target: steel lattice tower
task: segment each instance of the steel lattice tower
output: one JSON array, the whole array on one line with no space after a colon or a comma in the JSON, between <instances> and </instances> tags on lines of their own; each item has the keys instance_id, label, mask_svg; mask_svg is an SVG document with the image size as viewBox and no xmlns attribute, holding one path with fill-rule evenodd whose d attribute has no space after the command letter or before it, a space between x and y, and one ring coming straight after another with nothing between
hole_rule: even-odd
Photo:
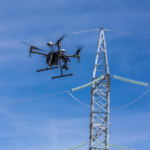
<instances>
[{"instance_id":1,"label":"steel lattice tower","mask_svg":"<svg viewBox=\"0 0 150 150\"><path fill-rule=\"evenodd\" d=\"M110 99L109 101L110 84L110 80L108 63L107 58L106 45L105 41L104 32L103 28L101 28L100 35L97 52L95 61L95 65L93 73L93 80L102 75L104 75L104 79L103 79L96 83L92 85L91 92L91 104L90 123L90 137L89 150L108 150L109 148L108 143L109 145L109 105Z\"/></svg>"}]
</instances>

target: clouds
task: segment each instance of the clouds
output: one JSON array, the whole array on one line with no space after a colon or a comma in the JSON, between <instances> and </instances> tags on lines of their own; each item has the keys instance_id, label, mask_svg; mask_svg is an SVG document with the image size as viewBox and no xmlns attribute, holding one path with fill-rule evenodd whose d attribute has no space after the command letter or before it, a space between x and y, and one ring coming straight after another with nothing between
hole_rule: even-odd
<instances>
[{"instance_id":1,"label":"clouds","mask_svg":"<svg viewBox=\"0 0 150 150\"><path fill-rule=\"evenodd\" d=\"M66 147L73 146L78 137L78 140L79 144L83 139L84 141L88 138L86 138L87 134L85 129L80 125L85 124L89 122L88 118L68 119L55 119L47 116L49 116L50 115L43 114L42 116L38 117L41 121L39 122L34 116L38 113L32 113L32 115L30 118L28 115L22 114L13 113L13 111L11 110L2 110L0 111L1 117L1 130L2 128L0 137L1 141L1 148L6 149L13 147L8 145L12 145L13 142L14 144L13 149L25 149L29 150L33 148L40 150L42 146L44 150L46 150L50 148L55 150L60 149L65 149ZM3 146L6 142L8 146ZM43 119L42 118L42 117L47 118L47 120ZM7 121L5 121L5 117L7 117ZM7 142L3 140L7 138ZM66 141L70 140L70 142Z\"/></svg>"}]
</instances>

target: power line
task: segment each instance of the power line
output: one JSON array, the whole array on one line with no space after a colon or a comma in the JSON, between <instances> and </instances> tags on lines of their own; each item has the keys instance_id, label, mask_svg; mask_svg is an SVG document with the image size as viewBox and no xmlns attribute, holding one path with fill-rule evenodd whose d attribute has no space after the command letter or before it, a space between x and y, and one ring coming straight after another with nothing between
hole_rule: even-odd
<instances>
[{"instance_id":1,"label":"power line","mask_svg":"<svg viewBox=\"0 0 150 150\"><path fill-rule=\"evenodd\" d=\"M18 42L23 41L29 41L34 40L47 38L54 37L63 36L61 35L51 35L53 36L48 36L44 37L34 38L22 40L13 41L5 42L0 43L1 44L5 44ZM138 35L136 35L129 33L122 32L108 29L103 29L106 31L114 32L118 33L123 34L134 36L145 38L150 38L150 37ZM68 33L68 35L78 34L83 33L95 31L99 31L101 29L94 29L90 30L80 31L76 32Z\"/></svg>"},{"instance_id":2,"label":"power line","mask_svg":"<svg viewBox=\"0 0 150 150\"><path fill-rule=\"evenodd\" d=\"M41 98L46 97L47 97L60 94L68 92L69 91L63 91L65 92L53 93L55 94L46 95L42 96L29 99L27 99L23 100L10 103L2 104L0 106L10 105L13 104L23 102L32 100Z\"/></svg>"},{"instance_id":3,"label":"power line","mask_svg":"<svg viewBox=\"0 0 150 150\"><path fill-rule=\"evenodd\" d=\"M81 147L89 143L89 141L86 142L81 144L71 148L67 149L64 150L73 150Z\"/></svg>"},{"instance_id":4,"label":"power line","mask_svg":"<svg viewBox=\"0 0 150 150\"><path fill-rule=\"evenodd\" d=\"M72 97L78 102L82 104L83 105L88 106L86 107L90 107L90 106L85 104L74 97L70 92L69 90L68 92L70 95Z\"/></svg>"},{"instance_id":5,"label":"power line","mask_svg":"<svg viewBox=\"0 0 150 150\"><path fill-rule=\"evenodd\" d=\"M72 97L77 101L83 105L88 106L86 107L90 107L90 106L85 104L77 99L71 94L69 90L68 91L61 92L48 95L46 95L42 96L29 99L27 99L23 100L10 103L2 104L1 103L0 107L3 106L9 105L22 102L33 100L46 97L52 96L64 93L67 93L68 92L70 95Z\"/></svg>"},{"instance_id":6,"label":"power line","mask_svg":"<svg viewBox=\"0 0 150 150\"><path fill-rule=\"evenodd\" d=\"M145 38L150 38L150 37L138 35L133 34L129 33L122 32L108 29L103 29L106 31L114 32L118 33L123 34L134 36ZM54 37L63 36L61 35L52 35L54 36L49 36L36 38L21 40L22 41L29 41L34 40L47 38ZM89 32L95 31L99 31L101 29L92 29L92 30L78 31L79 32L68 33L68 35L77 34ZM19 40L15 41L12 41L0 43L1 44L5 44L19 42L21 41Z\"/></svg>"},{"instance_id":7,"label":"power line","mask_svg":"<svg viewBox=\"0 0 150 150\"><path fill-rule=\"evenodd\" d=\"M134 101L128 104L121 107L111 109L109 110L114 110L123 108L128 106L136 102L142 98L144 96L145 96L150 89L150 87L144 94Z\"/></svg>"},{"instance_id":8,"label":"power line","mask_svg":"<svg viewBox=\"0 0 150 150\"><path fill-rule=\"evenodd\" d=\"M41 98L46 97L47 97L60 94L65 93L67 93L68 92L72 98L76 99L75 100L83 105L88 106L86 107L90 107L90 106L80 101L71 94L70 91L73 91L80 90L91 85L92 84L104 78L104 76L99 76L101 77L97 78L91 82L88 83L82 86L76 87L78 88L73 88L70 90L61 92L48 95L46 95L38 97L27 99L19 101L9 103L3 104L0 105L0 107L2 106L9 105L22 102L27 101L28 101ZM147 93L150 89L150 87L143 95L136 100L124 106L112 109L109 110L113 110L123 108L128 106L134 103L140 99L146 94L147 94ZM111 75L109 76L117 77L117 78L122 80L123 79L125 79L121 77L119 78L118 78L120 76L115 76ZM146 84L150 85L147 83L146 83ZM130 80L129 78L128 80ZM133 81L132 79L131 81ZM142 85L141 83L140 85Z\"/></svg>"},{"instance_id":9,"label":"power line","mask_svg":"<svg viewBox=\"0 0 150 150\"><path fill-rule=\"evenodd\" d=\"M114 32L118 33L123 34L134 36L145 38L150 38L150 37L138 35L133 34L129 33L122 32L108 29L103 29L106 31Z\"/></svg>"},{"instance_id":10,"label":"power line","mask_svg":"<svg viewBox=\"0 0 150 150\"><path fill-rule=\"evenodd\" d=\"M25 102L23 101L28 101L40 98L51 96L59 94L68 92L70 95L71 96L77 101L82 104L88 106L86 107L91 107L87 105L78 100L71 94L69 90L67 91L61 92L48 95L46 95L42 96L29 99L18 101L10 103L8 103L0 105L1 106L10 105L16 103ZM94 83L103 78L103 76L100 76L100 77L96 79L91 82L87 83L89 84L84 85L83 84L83 88L89 86ZM74 91L78 89L79 90L80 89L81 91L82 87L81 89L82 86L81 86L77 88L74 88L70 91Z\"/></svg>"},{"instance_id":11,"label":"power line","mask_svg":"<svg viewBox=\"0 0 150 150\"><path fill-rule=\"evenodd\" d=\"M36 38L29 39L21 40L13 41L0 43L0 44L4 44L17 42L24 41L29 41L34 40L47 38L54 37L63 36L61 35L52 35L54 36L49 36ZM70 33L66 34L68 35L77 34L89 32L95 31L99 31L101 29L94 29L90 30L82 31Z\"/></svg>"},{"instance_id":12,"label":"power line","mask_svg":"<svg viewBox=\"0 0 150 150\"><path fill-rule=\"evenodd\" d=\"M150 89L150 87L144 94L134 101L126 105L116 108L115 108L109 110L114 110L123 108L128 106L136 102L141 99L141 98L147 94ZM90 106L83 103L76 98L69 92L68 92L74 99L83 105L88 106L86 107L90 107Z\"/></svg>"}]
</instances>

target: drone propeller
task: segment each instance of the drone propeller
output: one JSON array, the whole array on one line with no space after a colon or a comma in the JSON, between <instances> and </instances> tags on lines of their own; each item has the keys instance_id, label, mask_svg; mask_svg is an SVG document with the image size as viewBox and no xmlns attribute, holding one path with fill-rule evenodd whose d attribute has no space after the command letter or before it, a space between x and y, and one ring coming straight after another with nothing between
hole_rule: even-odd
<instances>
[{"instance_id":1,"label":"drone propeller","mask_svg":"<svg viewBox=\"0 0 150 150\"><path fill-rule=\"evenodd\" d=\"M66 37L69 36L67 34L63 34L59 39L60 40L56 40L58 41L54 44L57 45L58 45L58 43Z\"/></svg>"},{"instance_id":2,"label":"drone propeller","mask_svg":"<svg viewBox=\"0 0 150 150\"><path fill-rule=\"evenodd\" d=\"M31 46L31 48L30 50L33 49L31 50L35 49L41 51L46 51L41 49L40 49L34 46L28 44L22 41L20 42L26 45Z\"/></svg>"},{"instance_id":3,"label":"drone propeller","mask_svg":"<svg viewBox=\"0 0 150 150\"><path fill-rule=\"evenodd\" d=\"M83 45L81 48L80 46L76 52L77 58L78 56L78 62L80 62L80 54L79 54L83 47Z\"/></svg>"}]
</instances>

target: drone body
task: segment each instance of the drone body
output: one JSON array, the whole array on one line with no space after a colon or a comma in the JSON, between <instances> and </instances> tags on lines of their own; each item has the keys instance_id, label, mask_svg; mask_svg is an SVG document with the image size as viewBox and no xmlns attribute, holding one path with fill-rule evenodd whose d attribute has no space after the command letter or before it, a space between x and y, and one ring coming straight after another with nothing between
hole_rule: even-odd
<instances>
[{"instance_id":1,"label":"drone body","mask_svg":"<svg viewBox=\"0 0 150 150\"><path fill-rule=\"evenodd\" d=\"M58 65L59 61L58 63L59 59L58 61L58 52L53 52L49 53L46 59L46 63L49 64L50 61L50 67L57 65Z\"/></svg>"},{"instance_id":2,"label":"drone body","mask_svg":"<svg viewBox=\"0 0 150 150\"><path fill-rule=\"evenodd\" d=\"M61 40L66 36L62 36L56 43L55 46L56 44L58 48L58 52L57 50L56 52L53 46L53 43L52 42L48 42L47 44L50 48L51 49L49 53L47 54L36 51L34 50L37 50L44 51L38 48L27 44L23 42L25 44L29 46L31 46L29 53L30 58L31 57L31 53L34 53L42 55L46 57L46 62L48 65L46 69L37 70L37 72L53 69L58 68L59 63L60 64L61 76L52 77L52 79L57 78L69 76L70 76L74 75L72 74L63 75L63 73L62 69L64 69L68 70L69 69L69 65L68 67L67 63L70 62L70 57L78 58L78 63L80 60L80 56L79 52L80 52L82 48L79 48L74 55L66 55L65 52L66 52L65 49L61 49L60 51L61 44ZM62 62L64 63L62 67L61 61Z\"/></svg>"}]
</instances>

